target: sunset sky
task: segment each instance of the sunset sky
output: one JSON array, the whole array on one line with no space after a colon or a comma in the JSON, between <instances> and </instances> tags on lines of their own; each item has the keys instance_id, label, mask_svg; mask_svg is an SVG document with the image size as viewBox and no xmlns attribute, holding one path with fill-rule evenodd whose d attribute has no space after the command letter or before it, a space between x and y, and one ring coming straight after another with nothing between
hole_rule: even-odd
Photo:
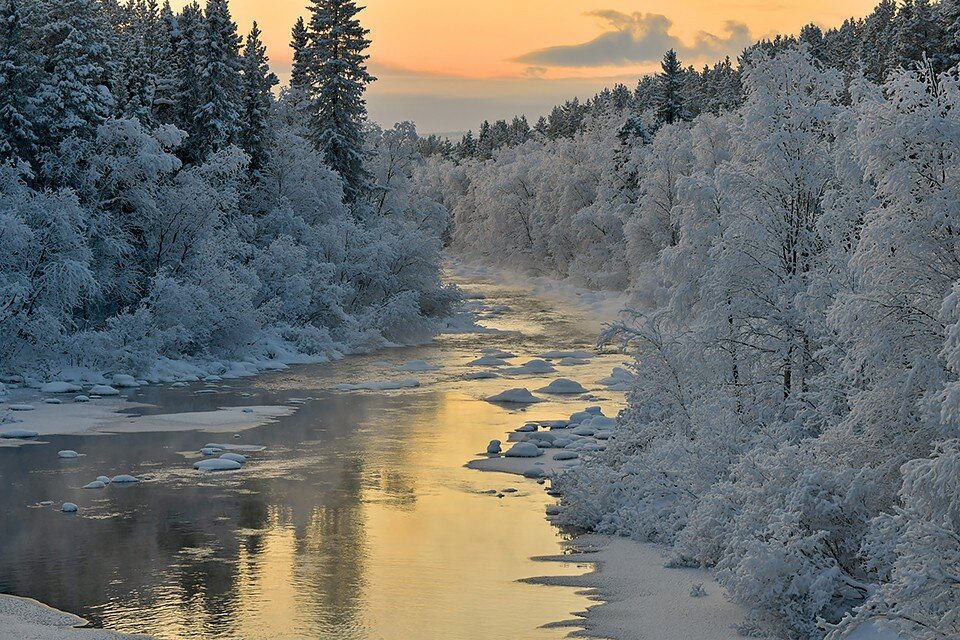
<instances>
[{"instance_id":1,"label":"sunset sky","mask_svg":"<svg viewBox=\"0 0 960 640\"><path fill-rule=\"evenodd\" d=\"M728 54L734 57L747 43L774 33L794 33L810 21L825 27L836 26L847 17L866 15L877 0L678 0L671 2L608 0L367 0L361 19L371 31L370 68L380 79L369 90L370 117L385 126L401 120L414 120L421 132L452 132L475 128L479 121L524 113L534 118L558 102L574 96L588 97L601 88L621 80L632 87L640 74L655 69L664 50L676 47L683 62L700 65ZM285 80L290 67L289 30L298 15L304 13L305 0L231 0L232 14L244 34L255 18L263 31L275 71ZM187 1L176 0L177 9Z\"/></svg>"}]
</instances>

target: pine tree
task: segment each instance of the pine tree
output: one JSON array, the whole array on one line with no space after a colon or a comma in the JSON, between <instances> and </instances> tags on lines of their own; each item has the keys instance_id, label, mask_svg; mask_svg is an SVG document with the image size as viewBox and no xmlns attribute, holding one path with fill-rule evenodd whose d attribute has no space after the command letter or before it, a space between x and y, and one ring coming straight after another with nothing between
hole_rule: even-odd
<instances>
[{"instance_id":1,"label":"pine tree","mask_svg":"<svg viewBox=\"0 0 960 640\"><path fill-rule=\"evenodd\" d=\"M242 109L239 134L239 144L250 157L250 170L255 173L266 163L268 154L268 120L273 99L271 89L279 83L276 75L270 71L265 47L260 38L261 33L255 21L247 39L242 58Z\"/></svg>"},{"instance_id":2,"label":"pine tree","mask_svg":"<svg viewBox=\"0 0 960 640\"><path fill-rule=\"evenodd\" d=\"M657 115L661 121L670 124L690 119L688 112L685 108L683 95L684 87L684 73L675 51L671 49L665 53L661 64L662 73L658 74L658 96Z\"/></svg>"},{"instance_id":3,"label":"pine tree","mask_svg":"<svg viewBox=\"0 0 960 640\"><path fill-rule=\"evenodd\" d=\"M351 0L311 0L311 16L308 27L309 41L306 73L309 104L309 127L311 140L322 153L328 165L340 174L344 185L344 200L349 203L355 202L369 190L369 174L364 167L364 149L363 128L366 117L366 104L363 96L366 85L376 79L367 71L366 62L369 56L364 53L371 42L366 38L368 31L362 27L356 16L362 10Z\"/></svg>"},{"instance_id":4,"label":"pine tree","mask_svg":"<svg viewBox=\"0 0 960 640\"><path fill-rule=\"evenodd\" d=\"M199 55L198 77L200 94L200 103L194 115L196 139L192 145L199 158L205 158L208 154L235 142L239 129L241 105L240 44L241 40L231 16L226 0L207 0L202 45Z\"/></svg>"},{"instance_id":5,"label":"pine tree","mask_svg":"<svg viewBox=\"0 0 960 640\"><path fill-rule=\"evenodd\" d=\"M36 138L30 118L33 106L31 97L34 90L33 69L28 58L24 24L20 0L6 0L0 7L0 162L18 163L31 160L34 155Z\"/></svg>"}]
</instances>

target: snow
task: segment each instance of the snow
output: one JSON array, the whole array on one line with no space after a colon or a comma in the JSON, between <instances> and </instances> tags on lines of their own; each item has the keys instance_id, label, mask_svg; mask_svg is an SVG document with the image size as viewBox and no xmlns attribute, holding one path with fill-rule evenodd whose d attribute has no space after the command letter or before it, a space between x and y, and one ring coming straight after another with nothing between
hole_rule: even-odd
<instances>
[{"instance_id":1,"label":"snow","mask_svg":"<svg viewBox=\"0 0 960 640\"><path fill-rule=\"evenodd\" d=\"M86 403L90 402L90 398L88 396L84 395L78 395L74 397L73 402L78 403Z\"/></svg>"},{"instance_id":2,"label":"snow","mask_svg":"<svg viewBox=\"0 0 960 640\"><path fill-rule=\"evenodd\" d=\"M527 388L512 388L485 399L489 402L495 403L518 404L529 404L543 402L543 400L534 396Z\"/></svg>"},{"instance_id":3,"label":"snow","mask_svg":"<svg viewBox=\"0 0 960 640\"><path fill-rule=\"evenodd\" d=\"M541 559L547 561L583 563L594 565L594 570L582 576L554 576L534 578L528 581L538 584L567 586L587 590L591 597L602 602L589 608L575 623L585 627L585 636L621 640L744 640L736 628L743 623L744 610L727 599L708 570L665 567L666 558L663 550L653 544L597 535L585 535L564 544L571 553ZM703 584L708 595L694 598L689 595L694 584Z\"/></svg>"},{"instance_id":4,"label":"snow","mask_svg":"<svg viewBox=\"0 0 960 640\"><path fill-rule=\"evenodd\" d=\"M523 374L538 375L552 373L556 371L555 367L546 361L541 359L532 359L519 366L504 369L502 373L513 375L525 375Z\"/></svg>"},{"instance_id":5,"label":"snow","mask_svg":"<svg viewBox=\"0 0 960 640\"><path fill-rule=\"evenodd\" d=\"M72 450L62 450L58 452L58 457L62 459L71 459L76 458L80 455L76 451Z\"/></svg>"},{"instance_id":6,"label":"snow","mask_svg":"<svg viewBox=\"0 0 960 640\"><path fill-rule=\"evenodd\" d=\"M112 377L112 384L114 387L127 388L139 387L140 385L133 376L126 374L114 374ZM91 393L97 393L99 392L93 391ZM101 393L100 395L106 395Z\"/></svg>"},{"instance_id":7,"label":"snow","mask_svg":"<svg viewBox=\"0 0 960 640\"><path fill-rule=\"evenodd\" d=\"M54 381L43 384L40 388L41 393L74 393L80 391L83 387L72 383L61 381Z\"/></svg>"},{"instance_id":8,"label":"snow","mask_svg":"<svg viewBox=\"0 0 960 640\"><path fill-rule=\"evenodd\" d=\"M559 360L557 364L560 366L581 366L589 364L590 360L582 358L568 357Z\"/></svg>"},{"instance_id":9,"label":"snow","mask_svg":"<svg viewBox=\"0 0 960 640\"><path fill-rule=\"evenodd\" d=\"M492 379L501 377L500 374L492 371L481 371L465 374L463 377L464 380L473 380Z\"/></svg>"},{"instance_id":10,"label":"snow","mask_svg":"<svg viewBox=\"0 0 960 640\"><path fill-rule=\"evenodd\" d=\"M0 433L0 438L9 439L20 439L37 438L40 434L36 431L25 429L11 429L1 432Z\"/></svg>"},{"instance_id":11,"label":"snow","mask_svg":"<svg viewBox=\"0 0 960 640\"><path fill-rule=\"evenodd\" d=\"M574 451L559 451L553 455L553 459L558 461L573 460L577 459L580 455Z\"/></svg>"},{"instance_id":12,"label":"snow","mask_svg":"<svg viewBox=\"0 0 960 640\"><path fill-rule=\"evenodd\" d=\"M241 463L234 460L219 458L203 460L193 464L194 469L201 471L228 471L241 469L242 465Z\"/></svg>"},{"instance_id":13,"label":"snow","mask_svg":"<svg viewBox=\"0 0 960 640\"><path fill-rule=\"evenodd\" d=\"M70 502L66 502L62 505L60 510L64 513L76 513L78 510L78 506L74 503Z\"/></svg>"},{"instance_id":14,"label":"snow","mask_svg":"<svg viewBox=\"0 0 960 640\"><path fill-rule=\"evenodd\" d=\"M81 488L91 490L101 489L105 488L107 483L100 480L96 480L86 484Z\"/></svg>"},{"instance_id":15,"label":"snow","mask_svg":"<svg viewBox=\"0 0 960 640\"><path fill-rule=\"evenodd\" d=\"M109 477L101 475L102 476L97 476L96 481L102 482L105 484L109 484L111 481Z\"/></svg>"},{"instance_id":16,"label":"snow","mask_svg":"<svg viewBox=\"0 0 960 640\"><path fill-rule=\"evenodd\" d=\"M492 355L486 355L466 363L470 366L483 366L502 367L510 365L506 360Z\"/></svg>"},{"instance_id":17,"label":"snow","mask_svg":"<svg viewBox=\"0 0 960 640\"><path fill-rule=\"evenodd\" d=\"M119 391L113 387L108 385L99 384L93 386L90 390L90 395L107 396L114 396L119 395Z\"/></svg>"},{"instance_id":18,"label":"snow","mask_svg":"<svg viewBox=\"0 0 960 640\"><path fill-rule=\"evenodd\" d=\"M20 412L35 411L35 406L28 404L10 404L7 408L12 411L16 412Z\"/></svg>"},{"instance_id":19,"label":"snow","mask_svg":"<svg viewBox=\"0 0 960 640\"><path fill-rule=\"evenodd\" d=\"M517 457L528 458L537 457L543 455L543 452L537 445L530 442L518 442L505 452L505 457Z\"/></svg>"},{"instance_id":20,"label":"snow","mask_svg":"<svg viewBox=\"0 0 960 640\"><path fill-rule=\"evenodd\" d=\"M229 452L223 453L219 456L220 459L229 460L242 464L243 464L247 461L247 457L238 453Z\"/></svg>"},{"instance_id":21,"label":"snow","mask_svg":"<svg viewBox=\"0 0 960 640\"><path fill-rule=\"evenodd\" d=\"M362 390L379 391L407 389L420 387L421 383L417 380L413 379L402 379L404 380L363 382L356 384L344 384L338 385L334 388L341 391L358 391Z\"/></svg>"},{"instance_id":22,"label":"snow","mask_svg":"<svg viewBox=\"0 0 960 640\"><path fill-rule=\"evenodd\" d=\"M140 481L135 477L128 474L122 474L111 477L110 484L130 484L137 483Z\"/></svg>"},{"instance_id":23,"label":"snow","mask_svg":"<svg viewBox=\"0 0 960 640\"><path fill-rule=\"evenodd\" d=\"M536 392L551 394L581 394L587 391L579 382L564 378L559 378L550 382L547 386L537 389Z\"/></svg>"},{"instance_id":24,"label":"snow","mask_svg":"<svg viewBox=\"0 0 960 640\"><path fill-rule=\"evenodd\" d=\"M20 640L131 640L135 638L147 640L146 636L133 636L97 629L86 628L82 629L76 628L86 625L87 621L77 616L56 610L31 599L0 594L0 627L5 638Z\"/></svg>"},{"instance_id":25,"label":"snow","mask_svg":"<svg viewBox=\"0 0 960 640\"><path fill-rule=\"evenodd\" d=\"M600 379L597 383L607 387L612 390L621 391L628 391L635 378L631 372L621 367L614 367L610 375Z\"/></svg>"},{"instance_id":26,"label":"snow","mask_svg":"<svg viewBox=\"0 0 960 640\"><path fill-rule=\"evenodd\" d=\"M397 366L396 369L400 371L420 372L433 371L440 369L439 365L434 365L422 360L413 360Z\"/></svg>"},{"instance_id":27,"label":"snow","mask_svg":"<svg viewBox=\"0 0 960 640\"><path fill-rule=\"evenodd\" d=\"M577 360L588 360L592 358L596 355L595 353L581 350L570 350L566 351L562 350L554 350L539 354L539 357L548 360L566 360L570 359Z\"/></svg>"}]
</instances>

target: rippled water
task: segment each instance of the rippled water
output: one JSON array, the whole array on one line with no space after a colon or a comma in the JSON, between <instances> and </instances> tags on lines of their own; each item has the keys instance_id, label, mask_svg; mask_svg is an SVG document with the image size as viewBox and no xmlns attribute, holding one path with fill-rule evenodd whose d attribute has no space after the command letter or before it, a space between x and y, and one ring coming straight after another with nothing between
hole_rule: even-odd
<instances>
[{"instance_id":1,"label":"rippled water","mask_svg":"<svg viewBox=\"0 0 960 640\"><path fill-rule=\"evenodd\" d=\"M531 557L558 553L563 534L544 520L544 507L553 501L533 480L466 469L462 465L528 417L560 418L585 405L580 399L556 399L523 412L483 402L480 398L513 386L538 387L561 375L591 386L622 359L614 355L598 357L587 366L561 367L557 374L508 380L462 381L482 347L498 347L517 353L519 362L551 348L592 348L594 330L569 311L503 286L462 282L466 290L484 294L487 306L508 305L511 309L488 315L482 323L507 333L445 335L428 346L391 350L324 365L313 365L221 385L215 395L196 395L195 389L144 388L130 398L154 405L131 413L209 410L217 407L288 403L293 398L309 398L295 414L245 433L236 442L266 446L238 473L201 477L190 469L202 444L232 437L192 432L50 437L50 444L0 450L0 591L34 598L89 619L96 626L169 638L457 639L545 639L566 637L567 630L542 627L590 604L571 589L525 584L517 580L536 575L582 573L588 567L532 561ZM380 393L331 391L336 384L413 377L424 383L420 389ZM150 474L150 480L137 485L89 492L78 488L99 474ZM416 358L443 366L438 372L400 373L393 366ZM43 499L78 502L79 517L34 505ZM623 395L603 391L608 416L619 408ZM75 460L59 460L55 452L68 447L86 454ZM481 492L510 487L520 490L501 498Z\"/></svg>"}]
</instances>

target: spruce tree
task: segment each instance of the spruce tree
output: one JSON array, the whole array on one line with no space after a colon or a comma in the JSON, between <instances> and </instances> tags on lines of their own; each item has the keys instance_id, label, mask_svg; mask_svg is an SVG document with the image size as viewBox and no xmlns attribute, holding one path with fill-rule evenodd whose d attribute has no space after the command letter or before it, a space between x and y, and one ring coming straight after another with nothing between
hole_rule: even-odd
<instances>
[{"instance_id":1,"label":"spruce tree","mask_svg":"<svg viewBox=\"0 0 960 640\"><path fill-rule=\"evenodd\" d=\"M351 0L311 0L311 15L308 27L309 42L306 59L306 80L309 114L309 132L312 142L320 150L329 166L340 174L344 187L344 200L349 203L357 202L369 189L370 176L364 166L365 158L363 128L366 118L365 87L375 79L367 70L366 61L369 56L364 53L371 42L366 38L368 31L362 27L356 15L362 10Z\"/></svg>"},{"instance_id":2,"label":"spruce tree","mask_svg":"<svg viewBox=\"0 0 960 640\"><path fill-rule=\"evenodd\" d=\"M662 71L658 76L658 94L657 115L662 122L669 124L691 119L685 107L683 95L684 87L684 73L675 50L671 49L664 54L661 65Z\"/></svg>"},{"instance_id":3,"label":"spruce tree","mask_svg":"<svg viewBox=\"0 0 960 640\"><path fill-rule=\"evenodd\" d=\"M29 162L34 156L36 138L31 121L32 99L36 69L30 64L21 4L21 0L5 0L0 7L0 162Z\"/></svg>"},{"instance_id":4,"label":"spruce tree","mask_svg":"<svg viewBox=\"0 0 960 640\"><path fill-rule=\"evenodd\" d=\"M48 0L39 6L38 39L44 73L37 92L38 110L37 132L44 131L39 142L42 148L48 151L56 151L62 141L70 137L88 139L92 137L98 125L110 116L114 102L108 87L108 73L111 62L110 28L97 0Z\"/></svg>"},{"instance_id":5,"label":"spruce tree","mask_svg":"<svg viewBox=\"0 0 960 640\"><path fill-rule=\"evenodd\" d=\"M202 103L200 73L200 54L203 46L204 20L202 9L196 1L185 6L174 22L170 25L175 67L176 89L174 93L175 105L174 109L175 117L173 123L189 135L185 144L180 150L180 154L185 161L193 161L198 159L199 148L195 149L195 142L199 138L195 116Z\"/></svg>"},{"instance_id":6,"label":"spruce tree","mask_svg":"<svg viewBox=\"0 0 960 640\"><path fill-rule=\"evenodd\" d=\"M268 120L273 100L272 89L278 82L276 75L270 71L265 47L260 38L261 33L255 21L247 38L242 58L242 109L240 121L239 144L250 157L250 171L256 173L266 162L269 148L268 133Z\"/></svg>"},{"instance_id":7,"label":"spruce tree","mask_svg":"<svg viewBox=\"0 0 960 640\"><path fill-rule=\"evenodd\" d=\"M192 146L200 159L236 141L239 130L241 105L240 44L241 40L231 16L226 0L208 0L206 7L202 43L198 58L199 66L197 72L200 96L200 103L194 115L194 133L197 137Z\"/></svg>"},{"instance_id":8,"label":"spruce tree","mask_svg":"<svg viewBox=\"0 0 960 640\"><path fill-rule=\"evenodd\" d=\"M306 57L308 53L309 37L303 18L300 16L292 29L290 46L293 52L290 86L293 89L302 91L305 86L307 78Z\"/></svg>"}]
</instances>

